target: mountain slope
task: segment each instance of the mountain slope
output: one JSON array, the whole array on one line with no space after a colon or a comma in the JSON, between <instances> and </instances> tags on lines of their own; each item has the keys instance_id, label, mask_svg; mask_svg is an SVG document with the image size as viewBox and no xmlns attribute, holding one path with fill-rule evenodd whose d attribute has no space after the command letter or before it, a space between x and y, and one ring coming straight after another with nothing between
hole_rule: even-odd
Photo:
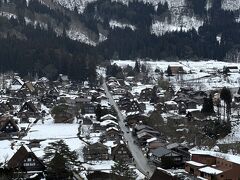
<instances>
[{"instance_id":1,"label":"mountain slope","mask_svg":"<svg viewBox=\"0 0 240 180\"><path fill-rule=\"evenodd\" d=\"M236 0L176 0L141 0L137 1L123 0L34 0L11 0L7 1L0 1L0 14L3 25L0 29L0 38L7 39L15 37L18 41L10 39L14 46L18 47L17 43L22 43L26 41L32 44L35 37L36 42L41 40L37 38L37 34L51 37L55 36L52 42L48 41L50 47L54 47L55 52L59 49L67 54L66 58L74 60L75 57L86 59L93 59L94 63L98 62L102 59L110 59L114 58L127 59L142 58L165 59L205 59L234 60L238 58L240 54L240 15L239 11L240 3ZM47 54L37 54L37 59L44 59L44 66L48 65L47 61L50 59ZM67 42L68 46L57 45L56 43L59 38L62 44ZM54 63L55 68L65 71L63 67ZM55 54L55 60L61 62L60 57ZM29 45L30 51L34 51ZM33 37L28 34L34 33Z\"/></svg>"}]
</instances>

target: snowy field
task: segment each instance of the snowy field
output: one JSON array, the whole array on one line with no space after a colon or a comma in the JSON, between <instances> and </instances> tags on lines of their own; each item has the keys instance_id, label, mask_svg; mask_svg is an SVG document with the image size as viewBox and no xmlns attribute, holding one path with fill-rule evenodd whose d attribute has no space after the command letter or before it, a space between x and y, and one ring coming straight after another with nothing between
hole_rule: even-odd
<instances>
[{"instance_id":1,"label":"snowy field","mask_svg":"<svg viewBox=\"0 0 240 180\"><path fill-rule=\"evenodd\" d=\"M182 77L176 76L170 78L171 83L177 88L177 87L185 85L186 86L190 86L198 90L205 90L207 91L213 89L218 89L224 87L224 86L230 88L235 92L240 84L240 72L232 73L227 77L223 77L223 75L216 72L221 72L225 66L237 66L239 71L240 65L236 63L232 63L210 60L208 61L200 61L196 62L192 61L178 61L174 62L158 61L141 61L141 64L145 64L150 70L150 76L154 78L155 80L158 79L159 75L153 72L157 69L164 72L166 71L169 65L174 66L182 66L184 70L187 74L180 75ZM112 62L112 64L117 64L118 66L125 67L128 65L134 67L135 65L135 61L129 60L117 60ZM135 88L133 92L138 90ZM216 73L216 75L212 74Z\"/></svg>"}]
</instances>

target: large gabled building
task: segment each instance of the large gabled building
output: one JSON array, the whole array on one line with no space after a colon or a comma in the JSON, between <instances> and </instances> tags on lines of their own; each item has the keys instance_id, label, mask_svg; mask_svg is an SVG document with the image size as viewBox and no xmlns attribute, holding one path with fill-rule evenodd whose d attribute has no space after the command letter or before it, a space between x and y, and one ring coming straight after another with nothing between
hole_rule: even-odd
<instances>
[{"instance_id":1,"label":"large gabled building","mask_svg":"<svg viewBox=\"0 0 240 180\"><path fill-rule=\"evenodd\" d=\"M215 152L209 151L191 151L191 161L187 161L185 164L185 170L192 175L207 179L208 180L239 180L240 178L240 157L232 155Z\"/></svg>"}]
</instances>

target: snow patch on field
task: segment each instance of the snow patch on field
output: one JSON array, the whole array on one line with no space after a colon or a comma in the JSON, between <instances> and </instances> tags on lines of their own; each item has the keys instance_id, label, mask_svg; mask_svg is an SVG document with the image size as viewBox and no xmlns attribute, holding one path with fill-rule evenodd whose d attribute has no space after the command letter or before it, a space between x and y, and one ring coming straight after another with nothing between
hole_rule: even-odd
<instances>
[{"instance_id":1,"label":"snow patch on field","mask_svg":"<svg viewBox=\"0 0 240 180\"><path fill-rule=\"evenodd\" d=\"M11 146L11 142L7 140L3 140L1 141L0 142L0 163L4 163L4 162L9 160L13 155L15 152L15 151L10 148Z\"/></svg>"},{"instance_id":2,"label":"snow patch on field","mask_svg":"<svg viewBox=\"0 0 240 180\"><path fill-rule=\"evenodd\" d=\"M158 78L158 75L154 75L154 70L157 69L164 72L166 71L169 65L173 65L182 66L186 74L184 74L180 77L176 76L170 78L173 85L177 86L181 86L181 83L184 83L187 87L187 85L192 86L198 90L203 90L218 89L224 87L224 86L230 88L234 93L240 85L240 73L231 73L227 78L222 75L212 75L212 73L217 73L218 71L222 71L224 66L237 66L240 70L240 65L236 63L230 63L211 60L209 61L200 61L196 62L192 61L180 61L176 62L156 61L143 61L142 63L147 64L150 69L151 76L156 79ZM127 60L124 61L118 60L112 62L112 64L116 63L118 65L122 67L129 65L133 67L135 66L135 61Z\"/></svg>"},{"instance_id":3,"label":"snow patch on field","mask_svg":"<svg viewBox=\"0 0 240 180\"><path fill-rule=\"evenodd\" d=\"M77 137L78 130L79 124L65 124L61 123L57 124L39 124L41 123L34 125L29 132L27 136L22 139L28 140L35 139L53 139L70 138Z\"/></svg>"}]
</instances>

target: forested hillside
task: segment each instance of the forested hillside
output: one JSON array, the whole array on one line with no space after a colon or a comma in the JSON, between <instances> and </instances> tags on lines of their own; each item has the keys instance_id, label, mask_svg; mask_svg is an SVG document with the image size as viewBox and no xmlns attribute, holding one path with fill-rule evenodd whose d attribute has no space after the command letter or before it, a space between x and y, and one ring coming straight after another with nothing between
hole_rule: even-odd
<instances>
[{"instance_id":1,"label":"forested hillside","mask_svg":"<svg viewBox=\"0 0 240 180\"><path fill-rule=\"evenodd\" d=\"M172 60L185 59L213 59L233 61L239 57L240 39L240 17L239 8L229 8L233 6L226 1L212 0L158 1L149 1L150 3L142 1L120 1L102 0L92 1L82 5L68 6L68 1L44 1L32 0L28 1L22 0L12 0L8 1L1 1L0 5L0 53L1 71L13 70L24 75L30 74L32 75L36 74L43 75L54 79L58 73L68 74L71 78L80 80L95 79L96 74L95 69L96 65L105 60L114 59L127 59L144 58Z\"/></svg>"}]
</instances>

